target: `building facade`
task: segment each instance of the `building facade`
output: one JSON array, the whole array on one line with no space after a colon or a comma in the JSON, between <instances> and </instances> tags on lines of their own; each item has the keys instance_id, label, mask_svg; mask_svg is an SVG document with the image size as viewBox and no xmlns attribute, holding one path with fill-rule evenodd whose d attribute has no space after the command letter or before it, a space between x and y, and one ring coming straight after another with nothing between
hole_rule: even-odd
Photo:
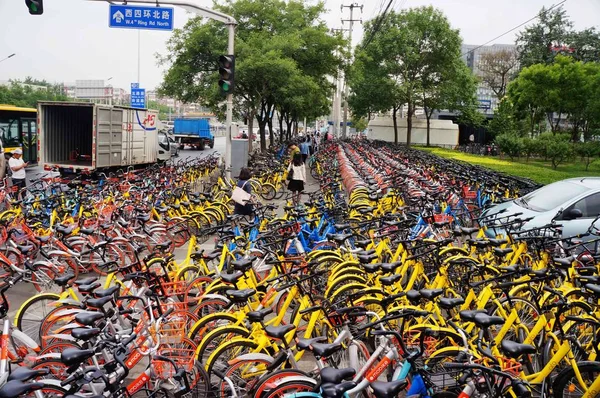
<instances>
[{"instance_id":1,"label":"building facade","mask_svg":"<svg viewBox=\"0 0 600 398\"><path fill-rule=\"evenodd\" d=\"M482 61L482 56L485 54L490 54L502 51L516 51L517 47L513 44L496 44L488 46L470 45L463 44L462 49L462 59L476 76L481 76L482 72L480 68ZM477 97L479 101L481 112L488 115L492 115L497 108L499 102L494 93L488 85L481 81L477 89ZM515 67L515 72L520 68L517 64Z\"/></svg>"}]
</instances>

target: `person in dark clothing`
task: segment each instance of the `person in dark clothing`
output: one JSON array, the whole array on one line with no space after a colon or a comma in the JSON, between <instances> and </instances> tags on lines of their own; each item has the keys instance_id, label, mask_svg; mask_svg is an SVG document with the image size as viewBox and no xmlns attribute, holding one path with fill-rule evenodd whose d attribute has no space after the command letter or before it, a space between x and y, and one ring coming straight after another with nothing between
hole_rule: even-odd
<instances>
[{"instance_id":1,"label":"person in dark clothing","mask_svg":"<svg viewBox=\"0 0 600 398\"><path fill-rule=\"evenodd\" d=\"M240 172L239 178L236 186L242 188L246 193L252 194L252 190L251 185L249 182L252 176L250 170L247 168L242 168ZM248 216L253 214L253 207L252 203L247 203L246 205L242 205L235 202L234 214L243 215Z\"/></svg>"}]
</instances>

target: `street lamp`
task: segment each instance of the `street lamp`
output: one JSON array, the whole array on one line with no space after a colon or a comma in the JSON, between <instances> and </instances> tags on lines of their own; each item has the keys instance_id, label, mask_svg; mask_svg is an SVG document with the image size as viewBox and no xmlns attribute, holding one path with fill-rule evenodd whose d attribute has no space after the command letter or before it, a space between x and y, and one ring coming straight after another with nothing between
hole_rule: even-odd
<instances>
[{"instance_id":1,"label":"street lamp","mask_svg":"<svg viewBox=\"0 0 600 398\"><path fill-rule=\"evenodd\" d=\"M14 54L11 54L5 58L1 59L0 62L2 62L11 58L15 56L16 54L17 53L12 53Z\"/></svg>"}]
</instances>

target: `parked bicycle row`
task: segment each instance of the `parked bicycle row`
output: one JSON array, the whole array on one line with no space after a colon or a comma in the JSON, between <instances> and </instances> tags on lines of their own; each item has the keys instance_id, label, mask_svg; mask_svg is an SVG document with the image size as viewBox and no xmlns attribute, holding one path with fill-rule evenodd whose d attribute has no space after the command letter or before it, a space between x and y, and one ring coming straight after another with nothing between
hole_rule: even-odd
<instances>
[{"instance_id":1,"label":"parked bicycle row","mask_svg":"<svg viewBox=\"0 0 600 398\"><path fill-rule=\"evenodd\" d=\"M102 216L113 222L122 235L99 235L98 240L124 253L93 262L97 275L82 277L82 260L70 257L76 266L64 266L60 275L50 278L61 291L45 300L31 298L48 311L21 308L21 323L10 329L5 291L26 282L30 267L6 277L2 289L4 326L1 377L11 378L0 390L4 396L97 396L326 397L357 396L393 397L404 394L416 396L597 396L600 365L597 361L600 289L596 253L588 244L599 240L591 223L587 242L560 236L558 222L523 232L524 219L499 212L483 216L472 213L481 204L470 201L468 228L449 212L448 190L466 202L464 187L494 201L515 196L528 187L525 183L459 165L378 143L327 143L306 163L319 183L319 191L306 193L303 206L284 205L282 215L273 204L255 203L253 217L234 216L228 195L236 184L222 173L206 179L202 193L194 193L200 179L212 170L190 165L182 178L164 169L152 181L165 180L163 186L144 185L131 175L126 189L96 188L116 204L110 214L99 210L89 236L103 234ZM56 224L51 235L66 245L86 232ZM285 181L287 167L272 153L256 167L274 171ZM216 235L214 251L202 250L199 244ZM173 250L187 245L185 259L176 258ZM29 241L39 238L34 229Z\"/></svg>"}]
</instances>

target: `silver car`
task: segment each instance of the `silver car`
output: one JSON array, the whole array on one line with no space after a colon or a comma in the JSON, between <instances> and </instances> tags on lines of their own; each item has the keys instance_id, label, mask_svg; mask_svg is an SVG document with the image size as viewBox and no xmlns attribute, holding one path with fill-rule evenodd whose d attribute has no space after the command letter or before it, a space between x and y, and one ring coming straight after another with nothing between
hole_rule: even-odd
<instances>
[{"instance_id":1,"label":"silver car","mask_svg":"<svg viewBox=\"0 0 600 398\"><path fill-rule=\"evenodd\" d=\"M583 177L563 180L547 185L520 198L491 207L482 214L483 217L505 210L501 215L503 217L523 213L517 217L524 219L534 217L522 226L522 230L526 230L545 226L554 220L563 226L562 231L562 237L570 237L586 233L594 219L600 214L600 177ZM600 221L596 221L595 226L600 228ZM493 234L492 229L487 232Z\"/></svg>"}]
</instances>

